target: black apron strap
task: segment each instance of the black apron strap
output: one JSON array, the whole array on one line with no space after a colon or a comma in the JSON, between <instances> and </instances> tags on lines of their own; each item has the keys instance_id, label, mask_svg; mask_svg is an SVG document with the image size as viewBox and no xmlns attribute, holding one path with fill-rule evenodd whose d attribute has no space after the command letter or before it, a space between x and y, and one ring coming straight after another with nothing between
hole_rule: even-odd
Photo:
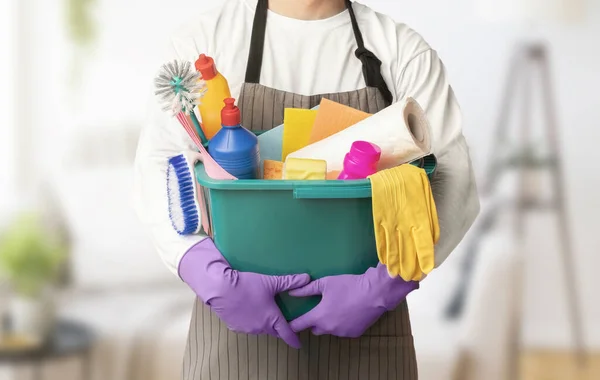
<instances>
[{"instance_id":1,"label":"black apron strap","mask_svg":"<svg viewBox=\"0 0 600 380\"><path fill-rule=\"evenodd\" d=\"M348 9L351 20L353 30L358 47L355 53L356 57L362 62L362 69L365 82L368 87L373 87L378 88L388 105L392 103L393 97L381 73L381 62L372 52L365 48L363 38L356 19L351 0L346 0L346 5ZM249 54L247 63L245 83L260 83L260 76L262 65L266 27L268 12L268 0L258 0L253 24Z\"/></svg>"},{"instance_id":2,"label":"black apron strap","mask_svg":"<svg viewBox=\"0 0 600 380\"><path fill-rule=\"evenodd\" d=\"M355 53L356 57L362 62L364 79L368 87L374 87L379 89L388 106L392 104L393 97L381 73L381 66L382 62L369 50L365 47L363 38L356 19L351 0L346 0L346 5L349 11L353 30L358 47Z\"/></svg>"},{"instance_id":3,"label":"black apron strap","mask_svg":"<svg viewBox=\"0 0 600 380\"><path fill-rule=\"evenodd\" d=\"M262 64L266 26L268 11L268 0L258 0L257 7L255 13L252 31L250 47L246 70L245 83L259 83Z\"/></svg>"}]
</instances>

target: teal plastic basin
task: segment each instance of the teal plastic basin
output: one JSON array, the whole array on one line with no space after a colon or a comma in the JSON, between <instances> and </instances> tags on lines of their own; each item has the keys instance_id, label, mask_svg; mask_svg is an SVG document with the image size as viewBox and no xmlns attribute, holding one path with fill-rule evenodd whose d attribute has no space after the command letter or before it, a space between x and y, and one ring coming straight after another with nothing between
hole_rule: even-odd
<instances>
[{"instance_id":1,"label":"teal plastic basin","mask_svg":"<svg viewBox=\"0 0 600 380\"><path fill-rule=\"evenodd\" d=\"M378 263L373 226L370 180L338 181L214 180L207 176L201 163L196 165L196 174L199 184L203 187L215 244L234 269L270 275L308 273L313 279L342 274L361 274ZM286 320L291 320L309 311L319 303L321 297L294 298L284 293L276 298ZM435 171L435 158L430 156L413 164L424 167L430 176Z\"/></svg>"}]
</instances>

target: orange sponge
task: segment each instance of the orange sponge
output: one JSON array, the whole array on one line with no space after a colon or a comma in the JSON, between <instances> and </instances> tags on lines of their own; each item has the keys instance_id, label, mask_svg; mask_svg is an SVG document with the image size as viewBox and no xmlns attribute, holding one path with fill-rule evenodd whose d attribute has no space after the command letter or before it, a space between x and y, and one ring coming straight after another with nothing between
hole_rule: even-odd
<instances>
[{"instance_id":1,"label":"orange sponge","mask_svg":"<svg viewBox=\"0 0 600 380\"><path fill-rule=\"evenodd\" d=\"M342 171L329 171L326 176L326 179L329 180L337 180L341 172Z\"/></svg>"},{"instance_id":2,"label":"orange sponge","mask_svg":"<svg viewBox=\"0 0 600 380\"><path fill-rule=\"evenodd\" d=\"M264 160L263 169L263 179L268 180L281 180L283 177L283 167L284 163L279 161L268 160Z\"/></svg>"}]
</instances>

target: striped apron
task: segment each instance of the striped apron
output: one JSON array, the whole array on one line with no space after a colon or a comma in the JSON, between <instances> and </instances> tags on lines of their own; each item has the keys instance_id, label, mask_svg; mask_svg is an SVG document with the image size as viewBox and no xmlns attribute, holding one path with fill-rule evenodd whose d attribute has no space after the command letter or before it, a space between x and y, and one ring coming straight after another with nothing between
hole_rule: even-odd
<instances>
[{"instance_id":1,"label":"striped apron","mask_svg":"<svg viewBox=\"0 0 600 380\"><path fill-rule=\"evenodd\" d=\"M338 338L333 336L314 336L308 330L299 334L303 347L299 350L292 349L279 339L269 336L254 336L231 332L207 306L197 299L194 307L184 359L182 378L186 380L318 380L322 379L337 380L353 379L358 380L382 379L417 380L417 365L407 303L403 302L395 311L388 312L359 339ZM323 97L369 113L376 113L391 103L392 97L380 73L381 62L365 47L349 0L347 4L358 47L355 55L363 62L363 71L367 87L352 92L305 96L269 88L259 84L268 5L266 0L259 0L255 16L245 83L242 87L238 103L241 108L244 126L254 131L267 130L283 123L284 108L311 108L319 104Z\"/></svg>"}]
</instances>

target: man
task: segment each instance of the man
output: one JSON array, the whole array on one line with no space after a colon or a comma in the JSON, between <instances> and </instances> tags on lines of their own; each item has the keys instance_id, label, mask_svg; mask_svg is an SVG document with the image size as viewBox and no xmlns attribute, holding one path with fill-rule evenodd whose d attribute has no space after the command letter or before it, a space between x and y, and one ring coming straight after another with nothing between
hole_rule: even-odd
<instances>
[{"instance_id":1,"label":"man","mask_svg":"<svg viewBox=\"0 0 600 380\"><path fill-rule=\"evenodd\" d=\"M195 307L184 360L183 378L187 380L204 379L398 379L413 380L418 377L406 297L418 284L390 277L382 264L361 275L334 276L311 282L307 274L276 277L234 271L209 238L199 236L181 237L172 230L168 215L164 173L168 158L193 147L182 131L157 108L155 116L142 133L136 163L139 214L148 227L165 264L195 291L198 297ZM438 179L432 185L440 222L441 236L435 251L436 266L440 265L461 240L480 209L467 145L461 131L461 113L441 62L435 51L414 31L363 5L344 0L229 0L218 8L198 13L195 22L173 38L173 57L193 61L203 52L215 58L219 71L227 78L243 115L243 125L252 131L273 128L264 121L282 120L285 107L313 107L326 97L367 112L374 113L409 96L415 98L427 113L431 127L433 151L438 160ZM294 296L323 295L322 301L316 309L288 324L275 304L274 295L291 289Z\"/></svg>"}]
</instances>

